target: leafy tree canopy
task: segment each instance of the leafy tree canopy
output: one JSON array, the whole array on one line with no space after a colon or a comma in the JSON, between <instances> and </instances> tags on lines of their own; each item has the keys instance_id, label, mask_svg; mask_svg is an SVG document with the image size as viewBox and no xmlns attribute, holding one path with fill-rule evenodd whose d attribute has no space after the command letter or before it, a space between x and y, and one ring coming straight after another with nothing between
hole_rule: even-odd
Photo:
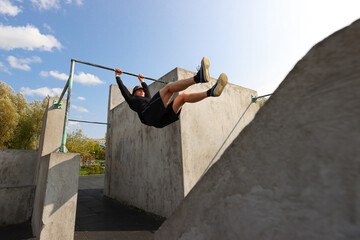
<instances>
[{"instance_id":1,"label":"leafy tree canopy","mask_svg":"<svg viewBox=\"0 0 360 240\"><path fill-rule=\"evenodd\" d=\"M32 149L37 149L39 144L39 140L41 132L43 116L46 108L49 97L44 98L43 101L36 100L28 104L22 93L15 94L13 89L5 83L0 81L0 147L3 148Z\"/></svg>"}]
</instances>

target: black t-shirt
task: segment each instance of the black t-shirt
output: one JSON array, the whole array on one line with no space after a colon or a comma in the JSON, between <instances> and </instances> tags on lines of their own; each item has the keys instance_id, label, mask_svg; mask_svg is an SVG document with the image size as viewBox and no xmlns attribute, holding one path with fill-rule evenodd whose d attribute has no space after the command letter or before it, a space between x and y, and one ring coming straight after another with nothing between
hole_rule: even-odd
<instances>
[{"instance_id":1,"label":"black t-shirt","mask_svg":"<svg viewBox=\"0 0 360 240\"><path fill-rule=\"evenodd\" d=\"M142 113L144 109L151 99L151 96L149 91L148 86L145 82L141 83L142 87L143 87L145 92L145 96L144 97L136 96L132 95L125 86L120 78L121 77L116 77L116 80L120 90L122 94L129 106L133 111L137 112L141 121L141 122L146 124L143 118Z\"/></svg>"}]
</instances>

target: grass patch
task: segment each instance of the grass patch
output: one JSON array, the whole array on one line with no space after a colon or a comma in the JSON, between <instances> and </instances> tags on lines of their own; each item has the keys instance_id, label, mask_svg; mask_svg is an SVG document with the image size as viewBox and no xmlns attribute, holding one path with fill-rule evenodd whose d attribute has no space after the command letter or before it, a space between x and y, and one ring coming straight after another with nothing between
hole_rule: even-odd
<instances>
[{"instance_id":1,"label":"grass patch","mask_svg":"<svg viewBox=\"0 0 360 240\"><path fill-rule=\"evenodd\" d=\"M97 166L99 165L96 165L92 166L81 166L80 171L80 176L87 175L103 175L105 172L105 167Z\"/></svg>"}]
</instances>

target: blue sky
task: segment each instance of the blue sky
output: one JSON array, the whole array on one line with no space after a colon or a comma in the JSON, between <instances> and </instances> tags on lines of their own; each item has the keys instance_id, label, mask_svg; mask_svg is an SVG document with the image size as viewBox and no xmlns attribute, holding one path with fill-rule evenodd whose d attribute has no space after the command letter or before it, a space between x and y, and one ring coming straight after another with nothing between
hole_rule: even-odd
<instances>
[{"instance_id":1,"label":"blue sky","mask_svg":"<svg viewBox=\"0 0 360 240\"><path fill-rule=\"evenodd\" d=\"M90 62L114 68L119 67L128 72L140 73L153 78L159 78L176 67L195 71L203 56L207 56L211 63L210 74L216 78L223 72L227 74L231 83L256 90L259 95L273 92L292 68L307 52L312 46L334 32L350 24L360 17L360 0L257 0L253 1L237 0L207 1L181 0L127 1L119 0L0 0L0 80L12 87L17 92L22 92L29 102L36 99L43 99L46 94L60 95L69 74L71 58ZM70 118L82 120L106 122L109 85L116 83L112 72L75 63L75 74L70 113ZM87 136L95 138L103 138L107 127L101 125L77 124L71 123L70 131L78 127L82 128ZM138 84L137 78L124 75L123 79L126 85L132 87Z\"/></svg>"}]
</instances>

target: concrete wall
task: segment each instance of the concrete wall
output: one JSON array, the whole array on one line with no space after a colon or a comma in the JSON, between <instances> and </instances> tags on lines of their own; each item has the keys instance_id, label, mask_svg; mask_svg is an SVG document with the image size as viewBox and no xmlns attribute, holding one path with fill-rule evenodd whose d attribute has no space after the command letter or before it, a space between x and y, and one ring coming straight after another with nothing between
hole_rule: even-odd
<instances>
[{"instance_id":1,"label":"concrete wall","mask_svg":"<svg viewBox=\"0 0 360 240\"><path fill-rule=\"evenodd\" d=\"M40 166L36 192L36 200L35 204L38 206L33 214L32 223L33 233L37 239L67 239L72 240L74 236L76 210L80 161L80 154L70 153L52 153L43 157Z\"/></svg>"},{"instance_id":2,"label":"concrete wall","mask_svg":"<svg viewBox=\"0 0 360 240\"><path fill-rule=\"evenodd\" d=\"M44 193L47 187L40 182L39 179L46 179L47 177L46 173L43 166L48 166L48 159L43 157L47 155L58 150L61 145L62 136L66 105L66 100L62 100L62 108L60 109L54 108L54 101L59 99L57 98L50 98L45 112L43 118L42 128L39 145L38 156L36 164L34 183L37 186L34 203L34 208L32 216L32 229L35 236L39 236L39 231L41 223L39 222L42 218L43 204Z\"/></svg>"},{"instance_id":3,"label":"concrete wall","mask_svg":"<svg viewBox=\"0 0 360 240\"><path fill-rule=\"evenodd\" d=\"M172 216L164 223L156 234L155 239L284 239L360 239L360 127L360 103L358 96L360 89L360 20L350 26L332 35L312 48L304 58L298 62L270 99L258 113L255 118L240 134L217 162L193 189Z\"/></svg>"},{"instance_id":4,"label":"concrete wall","mask_svg":"<svg viewBox=\"0 0 360 240\"><path fill-rule=\"evenodd\" d=\"M43 120L43 126L40 141L39 149L35 151L31 150L10 150L4 149L0 150L0 224L15 224L27 221L31 218L33 234L38 239L73 239L74 235L76 206L77 201L78 181L80 162L80 155L71 153L55 153L61 145L65 112L65 102L62 109L55 109L52 102L58 98L50 98Z\"/></svg>"},{"instance_id":5,"label":"concrete wall","mask_svg":"<svg viewBox=\"0 0 360 240\"><path fill-rule=\"evenodd\" d=\"M240 115L251 101L250 94L256 95L257 92L230 84L220 98L207 99L200 103L185 105L182 111L180 120L162 129L146 126L141 123L136 113L131 110L125 102L115 107L110 104L115 101L109 100L109 106L113 107L109 112L109 120L112 124L107 133L107 150L105 186L105 195L153 213L167 217L171 214L199 178L237 121ZM194 76L195 73L176 68L163 77L162 80L177 79ZM254 104L236 130L226 147L237 134L253 117L259 106ZM215 79L210 83L190 87L186 92L206 91L215 83ZM152 83L150 87L152 96L165 85L158 83ZM219 120L222 124L213 124ZM113 89L109 93L117 93ZM110 99L114 97L110 94Z\"/></svg>"},{"instance_id":6,"label":"concrete wall","mask_svg":"<svg viewBox=\"0 0 360 240\"><path fill-rule=\"evenodd\" d=\"M107 125L106 138L106 166L105 171L104 190L104 194L109 196L110 194L110 183L111 169L109 163L112 159L111 154L112 154L111 149L112 143L111 139L112 135L111 126ZM125 101L119 89L118 85L111 84L109 88L108 110L108 114L107 121L110 125L113 117L113 112L112 110L121 103ZM128 88L129 91L132 92L132 88Z\"/></svg>"},{"instance_id":7,"label":"concrete wall","mask_svg":"<svg viewBox=\"0 0 360 240\"><path fill-rule=\"evenodd\" d=\"M71 153L55 153L61 145L66 104L64 99L62 109L54 109L53 102L58 98L50 98L43 120L43 125L39 149L39 156L36 169L37 170L36 179L36 188L34 204L34 208L32 216L32 228L34 236L38 239L73 239L74 233L76 206L78 186L78 180L80 164L80 155Z\"/></svg>"},{"instance_id":8,"label":"concrete wall","mask_svg":"<svg viewBox=\"0 0 360 240\"><path fill-rule=\"evenodd\" d=\"M107 144L105 188L105 195L120 201L163 216L167 216L173 209L173 205L178 205L183 196L183 188L182 173L180 128L179 121L163 129L158 129L146 126L141 123L136 113L130 110L126 102L124 102L113 109L109 114L111 117L111 128L108 128L107 135ZM153 96L164 85L160 83L150 84L150 91ZM162 79L166 81L174 77L175 69Z\"/></svg>"},{"instance_id":9,"label":"concrete wall","mask_svg":"<svg viewBox=\"0 0 360 240\"><path fill-rule=\"evenodd\" d=\"M38 152L35 150L0 149L0 225L16 224L28 221L31 217L33 206L35 190L35 186L33 182L35 174L35 168L38 155Z\"/></svg>"},{"instance_id":10,"label":"concrete wall","mask_svg":"<svg viewBox=\"0 0 360 240\"><path fill-rule=\"evenodd\" d=\"M42 159L45 155L55 151L60 147L62 135L66 104L64 99L62 109L53 109L53 101L59 98L50 98L43 119L42 131L38 150L20 150L4 149L0 150L0 224L16 224L28 221L34 212L37 213L41 211L40 206L35 198L35 191L41 191L41 187L37 186L37 179Z\"/></svg>"},{"instance_id":11,"label":"concrete wall","mask_svg":"<svg viewBox=\"0 0 360 240\"><path fill-rule=\"evenodd\" d=\"M49 98L47 109L43 117L43 122L39 145L39 155L38 160L36 166L36 173L34 181L35 185L37 181L38 172L37 172L40 166L40 162L43 156L45 156L50 153L58 150L61 145L61 142L63 134L63 129L66 105L66 99L62 99L62 108L60 109L54 108L54 101L58 101L59 98Z\"/></svg>"},{"instance_id":12,"label":"concrete wall","mask_svg":"<svg viewBox=\"0 0 360 240\"><path fill-rule=\"evenodd\" d=\"M246 108L251 102L251 96L257 95L256 91L245 88L232 84L228 84L221 96L217 98L208 98L200 102L193 104L185 104L182 110L180 121L181 125L181 137L183 164L184 188L184 197L193 187L204 172L224 141L227 137L244 112ZM231 143L239 133L254 117L259 108L259 104L252 104L246 113L214 160L212 164L218 160L224 151ZM185 90L186 93L201 92L206 91L214 85L217 79L212 78L212 81L206 84L196 84ZM178 69L178 78L181 79L192 77L195 73L182 69Z\"/></svg>"}]
</instances>

